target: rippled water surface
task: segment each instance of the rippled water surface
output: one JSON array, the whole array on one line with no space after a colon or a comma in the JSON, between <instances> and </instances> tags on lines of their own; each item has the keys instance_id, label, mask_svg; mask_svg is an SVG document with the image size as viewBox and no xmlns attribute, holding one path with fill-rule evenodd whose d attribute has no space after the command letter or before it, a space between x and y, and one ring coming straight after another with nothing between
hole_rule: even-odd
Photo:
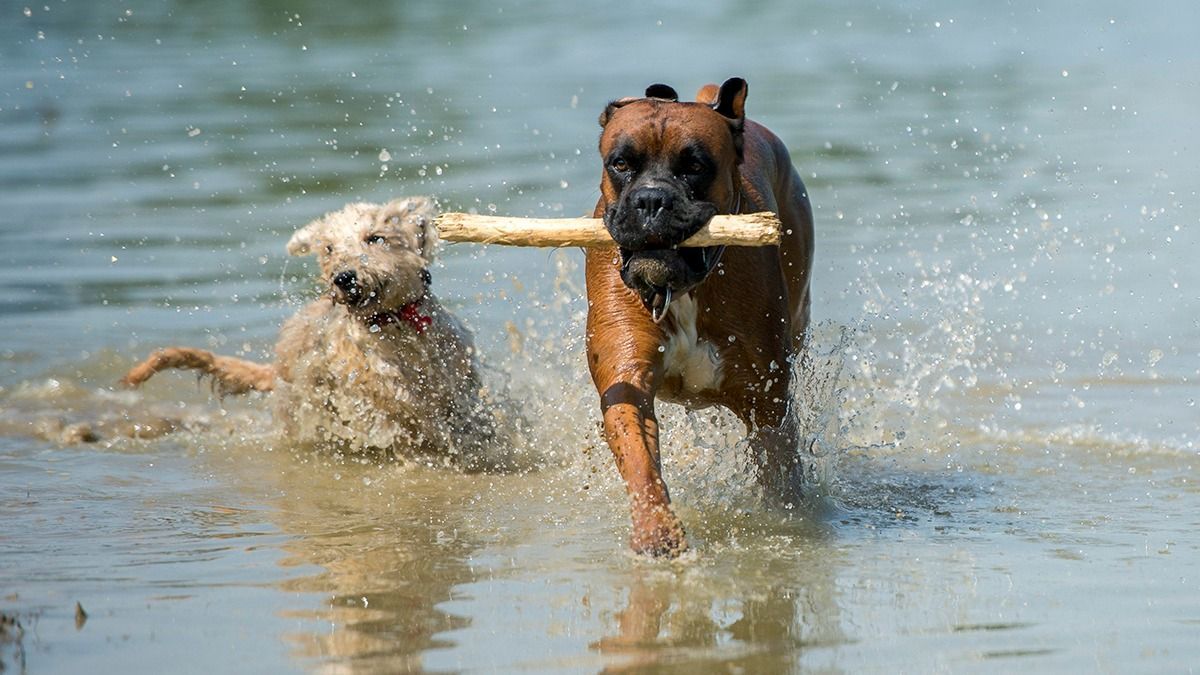
<instances>
[{"instance_id":1,"label":"rippled water surface","mask_svg":"<svg viewBox=\"0 0 1200 675\"><path fill-rule=\"evenodd\" d=\"M854 3L805 7L788 2L516 6L502 3L130 2L50 0L0 4L0 608L14 623L0 633L0 662L8 672L564 671L1191 671L1200 660L1200 494L1197 483L1200 359L1198 148L1200 10L1193 4ZM812 338L798 403L819 456L813 504L783 514L763 508L747 468L740 427L728 415L664 408L666 473L695 551L671 564L627 554L628 516L622 489L603 441L582 355L583 279L579 252L444 246L433 280L441 300L472 327L494 381L506 381L528 416L546 467L526 474L474 474L313 454L276 443L265 398L214 400L188 376L162 376L138 393L113 387L133 361L161 344L189 344L264 360L281 321L316 293L311 262L287 258L282 247L295 227L346 202L429 192L450 209L557 217L587 213L597 198L596 116L606 102L662 80L685 92L736 74L750 81L748 113L780 134L811 191L817 224ZM121 427L163 417L181 420L187 431L149 440L124 437ZM99 429L98 443L63 438L75 423Z\"/></svg>"}]
</instances>

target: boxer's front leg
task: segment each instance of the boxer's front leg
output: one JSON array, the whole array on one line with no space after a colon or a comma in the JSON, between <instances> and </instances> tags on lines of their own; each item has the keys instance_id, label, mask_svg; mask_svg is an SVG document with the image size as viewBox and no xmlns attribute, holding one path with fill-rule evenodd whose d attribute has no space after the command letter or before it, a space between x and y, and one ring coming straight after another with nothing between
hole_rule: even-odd
<instances>
[{"instance_id":1,"label":"boxer's front leg","mask_svg":"<svg viewBox=\"0 0 1200 675\"><path fill-rule=\"evenodd\" d=\"M658 424L654 412L652 395L630 382L616 382L605 388L601 395L601 407L603 412L605 436L626 486L629 497L633 527L630 546L638 553L674 557L688 548L681 522L671 509L668 489L662 476L658 440Z\"/></svg>"},{"instance_id":2,"label":"boxer's front leg","mask_svg":"<svg viewBox=\"0 0 1200 675\"><path fill-rule=\"evenodd\" d=\"M654 408L654 398L662 372L662 354L658 351L664 337L635 296L622 285L618 275L605 276L599 260L603 255L588 254L589 307L587 345L589 367L600 398L605 437L626 487L630 499L633 530L630 546L638 553L665 556L677 556L688 548L681 522L671 509L668 490L662 475L659 451L658 425Z\"/></svg>"}]
</instances>

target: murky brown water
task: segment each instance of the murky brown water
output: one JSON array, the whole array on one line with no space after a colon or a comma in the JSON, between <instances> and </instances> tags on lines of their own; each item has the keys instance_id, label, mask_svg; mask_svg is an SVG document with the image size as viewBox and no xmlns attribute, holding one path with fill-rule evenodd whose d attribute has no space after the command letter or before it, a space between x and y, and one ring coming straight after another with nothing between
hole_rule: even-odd
<instances>
[{"instance_id":1,"label":"murky brown water","mask_svg":"<svg viewBox=\"0 0 1200 675\"><path fill-rule=\"evenodd\" d=\"M163 3L148 7L55 0L50 5L0 7L0 529L0 612L21 622L0 632L0 663L15 672L293 672L517 671L1188 672L1200 658L1200 493L1196 476L1200 351L1196 140L1200 61L1192 45L1198 10L1188 3L1047 8L950 3L804 8L769 2L755 6L531 8L479 3L330 7L317 3ZM262 359L281 321L314 292L308 265L283 255L292 229L349 200L432 192L452 208L547 216L588 212L596 196L595 118L605 101L662 80L685 90L735 74L750 81L749 111L787 141L813 195L818 235L812 346L799 405L820 460L811 504L785 513L764 508L746 468L740 429L728 415L665 409L666 471L694 550L676 563L630 556L625 498L595 426L598 416L582 358L582 277L579 253L448 246L433 276L441 299L474 329L494 382L506 381L526 411L544 466L534 472L466 475L417 465L358 461L288 448L275 440L264 398L214 400L188 376L160 377L138 394L111 387L132 361L160 344L190 344ZM105 430L167 416L188 430L154 439L131 440ZM51 443L40 436L77 423L101 424L101 443Z\"/></svg>"}]
</instances>

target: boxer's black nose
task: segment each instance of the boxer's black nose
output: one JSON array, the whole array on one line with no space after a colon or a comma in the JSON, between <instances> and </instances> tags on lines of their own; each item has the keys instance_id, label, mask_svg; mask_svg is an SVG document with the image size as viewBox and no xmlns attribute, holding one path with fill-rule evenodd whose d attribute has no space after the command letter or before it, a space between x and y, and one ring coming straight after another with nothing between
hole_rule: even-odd
<instances>
[{"instance_id":1,"label":"boxer's black nose","mask_svg":"<svg viewBox=\"0 0 1200 675\"><path fill-rule=\"evenodd\" d=\"M338 273L333 279L333 284L343 290L348 290L352 287L357 285L357 277L355 272L351 270Z\"/></svg>"},{"instance_id":2,"label":"boxer's black nose","mask_svg":"<svg viewBox=\"0 0 1200 675\"><path fill-rule=\"evenodd\" d=\"M673 205L673 197L669 192L661 188L651 187L640 188L632 197L632 204L643 224L656 219L662 211L671 209Z\"/></svg>"}]
</instances>

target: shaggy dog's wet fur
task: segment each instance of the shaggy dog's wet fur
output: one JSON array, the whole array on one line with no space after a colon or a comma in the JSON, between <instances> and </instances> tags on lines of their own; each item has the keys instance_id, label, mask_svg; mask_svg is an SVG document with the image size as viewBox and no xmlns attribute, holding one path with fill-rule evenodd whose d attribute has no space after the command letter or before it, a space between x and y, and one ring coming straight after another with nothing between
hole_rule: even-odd
<instances>
[{"instance_id":1,"label":"shaggy dog's wet fur","mask_svg":"<svg viewBox=\"0 0 1200 675\"><path fill-rule=\"evenodd\" d=\"M304 307L283 325L275 349L276 361L269 365L216 355L204 350L176 347L159 350L124 376L123 384L136 387L161 370L172 368L197 369L212 378L215 388L224 394L271 390L275 416L285 436L293 442L353 451L380 450L395 454L443 457L469 469L492 460L497 420L480 377L470 334L441 306L431 292L429 268L436 244L434 203L426 197L412 197L384 204L352 203L313 222L295 233L286 247L290 255L316 255L328 293Z\"/></svg>"}]
</instances>

